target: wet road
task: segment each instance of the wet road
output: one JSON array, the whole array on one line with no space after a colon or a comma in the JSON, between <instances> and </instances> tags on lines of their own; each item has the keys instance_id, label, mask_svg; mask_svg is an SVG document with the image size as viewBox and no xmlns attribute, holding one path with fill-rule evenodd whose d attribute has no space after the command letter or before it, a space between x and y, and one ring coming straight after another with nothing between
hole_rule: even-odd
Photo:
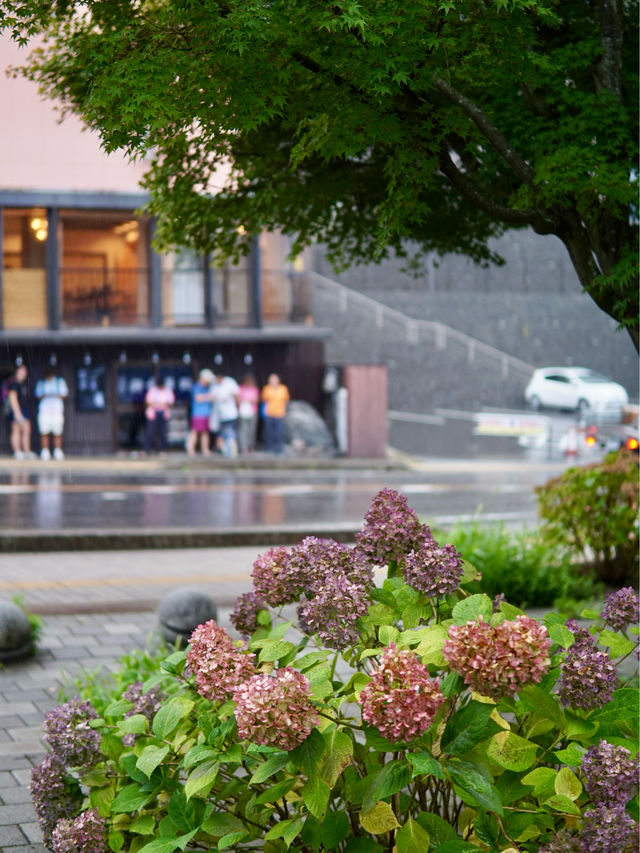
<instances>
[{"instance_id":1,"label":"wet road","mask_svg":"<svg viewBox=\"0 0 640 853\"><path fill-rule=\"evenodd\" d=\"M84 471L59 467L0 470L0 531L15 531L200 529L227 530L239 527L316 527L351 528L359 524L375 493L388 486L404 493L421 518L434 524L451 524L455 519L472 517L518 524L535 522L536 510L534 487L561 471L563 463L514 460L475 460L463 463L441 461L422 465L420 470L326 470L250 471L246 470L138 471L132 462L129 473L105 470Z\"/></svg>"}]
</instances>

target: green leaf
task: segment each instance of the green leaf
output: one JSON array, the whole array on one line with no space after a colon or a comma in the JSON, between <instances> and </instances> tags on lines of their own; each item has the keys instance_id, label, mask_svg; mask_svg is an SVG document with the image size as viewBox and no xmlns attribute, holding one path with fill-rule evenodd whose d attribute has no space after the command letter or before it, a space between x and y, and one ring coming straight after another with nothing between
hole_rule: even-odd
<instances>
[{"instance_id":1,"label":"green leaf","mask_svg":"<svg viewBox=\"0 0 640 853\"><path fill-rule=\"evenodd\" d=\"M600 618L600 612L594 609L584 608L580 614L580 618L592 620Z\"/></svg>"},{"instance_id":2,"label":"green leaf","mask_svg":"<svg viewBox=\"0 0 640 853\"><path fill-rule=\"evenodd\" d=\"M243 829L224 834L218 841L217 846L217 850L220 851L233 848L248 837L247 831Z\"/></svg>"},{"instance_id":3,"label":"green leaf","mask_svg":"<svg viewBox=\"0 0 640 853\"><path fill-rule=\"evenodd\" d=\"M293 644L287 641L282 640L276 641L268 640L260 651L258 658L260 662L271 662L282 659L292 652L296 648Z\"/></svg>"},{"instance_id":4,"label":"green leaf","mask_svg":"<svg viewBox=\"0 0 640 853\"><path fill-rule=\"evenodd\" d=\"M176 838L161 838L153 840L140 849L137 853L172 853L179 848L177 836Z\"/></svg>"},{"instance_id":5,"label":"green leaf","mask_svg":"<svg viewBox=\"0 0 640 853\"><path fill-rule=\"evenodd\" d=\"M555 780L554 787L557 794L564 796L573 801L577 800L582 792L582 785L574 773L568 767L564 767L559 770Z\"/></svg>"},{"instance_id":6,"label":"green leaf","mask_svg":"<svg viewBox=\"0 0 640 853\"><path fill-rule=\"evenodd\" d=\"M494 727L489 730L490 718L494 708L493 704L487 704L471 701L466 706L455 712L448 722L441 739L441 748L443 752L452 755L462 755L482 740L490 736Z\"/></svg>"},{"instance_id":7,"label":"green leaf","mask_svg":"<svg viewBox=\"0 0 640 853\"><path fill-rule=\"evenodd\" d=\"M539 801L545 801L555 794L555 780L558 773L553 768L541 767L535 769L522 778L523 784L533 786L533 793Z\"/></svg>"},{"instance_id":8,"label":"green leaf","mask_svg":"<svg viewBox=\"0 0 640 853\"><path fill-rule=\"evenodd\" d=\"M504 615L506 619L511 621L515 620L518 615L525 615L523 610L505 601L502 601L499 607L499 611Z\"/></svg>"},{"instance_id":9,"label":"green leaf","mask_svg":"<svg viewBox=\"0 0 640 853\"><path fill-rule=\"evenodd\" d=\"M427 831L416 821L413 818L409 817L406 823L396 832L395 839L397 853L424 853L429 850L430 841L430 837Z\"/></svg>"},{"instance_id":10,"label":"green leaf","mask_svg":"<svg viewBox=\"0 0 640 853\"><path fill-rule=\"evenodd\" d=\"M202 812L202 801L188 801L184 791L180 788L173 793L169 802L168 813L177 830L181 832L187 832L200 827Z\"/></svg>"},{"instance_id":11,"label":"green leaf","mask_svg":"<svg viewBox=\"0 0 640 853\"><path fill-rule=\"evenodd\" d=\"M385 765L375 776L363 800L363 812L368 813L377 802L401 790L408 785L411 780L411 771L405 760L394 760Z\"/></svg>"},{"instance_id":12,"label":"green leaf","mask_svg":"<svg viewBox=\"0 0 640 853\"><path fill-rule=\"evenodd\" d=\"M394 621L395 611L385 604L374 604L369 609L364 619L366 623L374 626L381 625L387 625Z\"/></svg>"},{"instance_id":13,"label":"green leaf","mask_svg":"<svg viewBox=\"0 0 640 853\"><path fill-rule=\"evenodd\" d=\"M541 715L555 723L558 727L562 729L566 728L566 719L564 711L555 696L537 685L528 685L520 690L520 697L533 712L537 715Z\"/></svg>"},{"instance_id":14,"label":"green leaf","mask_svg":"<svg viewBox=\"0 0 640 853\"><path fill-rule=\"evenodd\" d=\"M598 728L598 723L590 719L584 719L573 712L569 710L565 710L565 714L567 722L567 734L569 738L573 738L579 740L591 738Z\"/></svg>"},{"instance_id":15,"label":"green leaf","mask_svg":"<svg viewBox=\"0 0 640 853\"><path fill-rule=\"evenodd\" d=\"M487 747L487 755L500 766L510 770L523 771L531 767L535 760L536 754L539 748L536 744L523 738L509 731L502 731L493 736Z\"/></svg>"},{"instance_id":16,"label":"green leaf","mask_svg":"<svg viewBox=\"0 0 640 853\"><path fill-rule=\"evenodd\" d=\"M378 631L378 638L381 644L386 647L396 642L400 633L398 629L390 625L381 625Z\"/></svg>"},{"instance_id":17,"label":"green leaf","mask_svg":"<svg viewBox=\"0 0 640 853\"><path fill-rule=\"evenodd\" d=\"M288 849L301 830L305 821L301 818L293 818L284 820L279 822L266 833L264 837L265 841L270 839L283 838Z\"/></svg>"},{"instance_id":18,"label":"green leaf","mask_svg":"<svg viewBox=\"0 0 640 853\"><path fill-rule=\"evenodd\" d=\"M635 643L619 634L608 630L603 630L599 637L599 641L602 646L609 648L610 652L610 657L614 659L620 657L624 656L632 652L635 647Z\"/></svg>"},{"instance_id":19,"label":"green leaf","mask_svg":"<svg viewBox=\"0 0 640 853\"><path fill-rule=\"evenodd\" d=\"M349 819L346 811L329 811L322 822L320 830L320 839L326 851L330 851L335 850L341 842L345 840L349 834L351 829Z\"/></svg>"},{"instance_id":20,"label":"green leaf","mask_svg":"<svg viewBox=\"0 0 640 853\"><path fill-rule=\"evenodd\" d=\"M478 770L474 765L467 762L455 761L446 766L451 779L456 783L456 790L463 801L472 805L479 805L502 816L503 808L499 793L491 781Z\"/></svg>"},{"instance_id":21,"label":"green leaf","mask_svg":"<svg viewBox=\"0 0 640 853\"><path fill-rule=\"evenodd\" d=\"M142 835L151 835L155 827L155 819L153 815L149 814L145 814L140 816L132 822L128 828L129 832Z\"/></svg>"},{"instance_id":22,"label":"green leaf","mask_svg":"<svg viewBox=\"0 0 640 853\"><path fill-rule=\"evenodd\" d=\"M322 734L315 727L303 742L295 748L289 752L290 759L298 770L308 777L316 773L319 765L323 758L325 751L325 741Z\"/></svg>"},{"instance_id":23,"label":"green leaf","mask_svg":"<svg viewBox=\"0 0 640 853\"><path fill-rule=\"evenodd\" d=\"M367 812L360 812L360 823L366 831L374 835L378 835L383 834L397 828L399 825L391 805L385 802L378 802L372 809Z\"/></svg>"},{"instance_id":24,"label":"green leaf","mask_svg":"<svg viewBox=\"0 0 640 853\"><path fill-rule=\"evenodd\" d=\"M572 800L565 796L561 795L555 795L544 801L543 806L557 812L574 815L580 815L581 813L580 809Z\"/></svg>"},{"instance_id":25,"label":"green leaf","mask_svg":"<svg viewBox=\"0 0 640 853\"><path fill-rule=\"evenodd\" d=\"M124 699L120 699L110 702L103 712L103 717L107 718L120 717L127 711L132 708L132 703Z\"/></svg>"},{"instance_id":26,"label":"green leaf","mask_svg":"<svg viewBox=\"0 0 640 853\"><path fill-rule=\"evenodd\" d=\"M118 831L110 831L108 834L108 838L107 842L110 850L114 853L118 853L122 848L124 844L124 837L122 833Z\"/></svg>"},{"instance_id":27,"label":"green leaf","mask_svg":"<svg viewBox=\"0 0 640 853\"><path fill-rule=\"evenodd\" d=\"M300 792L305 805L311 814L319 820L323 819L329 802L330 790L329 785L317 775L314 774L310 776Z\"/></svg>"},{"instance_id":28,"label":"green leaf","mask_svg":"<svg viewBox=\"0 0 640 853\"><path fill-rule=\"evenodd\" d=\"M153 772L163 761L171 749L168 745L160 746L149 745L143 749L136 763L136 767L149 778Z\"/></svg>"},{"instance_id":29,"label":"green leaf","mask_svg":"<svg viewBox=\"0 0 640 853\"><path fill-rule=\"evenodd\" d=\"M350 764L353 756L353 742L351 736L334 727L323 731L323 737L325 744L325 756L320 769L320 777L332 789L345 768Z\"/></svg>"},{"instance_id":30,"label":"green leaf","mask_svg":"<svg viewBox=\"0 0 640 853\"><path fill-rule=\"evenodd\" d=\"M219 757L219 752L207 746L201 744L197 744L190 749L184 757L182 765L186 770L205 760ZM227 757L225 753L225 761Z\"/></svg>"},{"instance_id":31,"label":"green leaf","mask_svg":"<svg viewBox=\"0 0 640 853\"><path fill-rule=\"evenodd\" d=\"M113 782L111 785L99 788L91 788L89 795L90 805L98 810L99 814L103 817L108 817L111 810L111 805L115 796L115 785Z\"/></svg>"},{"instance_id":32,"label":"green leaf","mask_svg":"<svg viewBox=\"0 0 640 853\"><path fill-rule=\"evenodd\" d=\"M257 768L250 779L250 784L253 785L259 784L281 770L290 761L290 757L289 753L278 753L273 755Z\"/></svg>"},{"instance_id":33,"label":"green leaf","mask_svg":"<svg viewBox=\"0 0 640 853\"><path fill-rule=\"evenodd\" d=\"M555 751L554 754L558 760L564 764L579 767L581 764L582 758L586 751L584 747L575 742L570 742L566 749Z\"/></svg>"},{"instance_id":34,"label":"green leaf","mask_svg":"<svg viewBox=\"0 0 640 853\"><path fill-rule=\"evenodd\" d=\"M202 825L202 831L215 837L220 837L240 830L244 832L244 824L236 817L228 813L216 813L209 816Z\"/></svg>"},{"instance_id":35,"label":"green leaf","mask_svg":"<svg viewBox=\"0 0 640 853\"><path fill-rule=\"evenodd\" d=\"M570 648L573 645L575 638L574 634L564 625L550 625L548 628L549 635L553 642L561 646L566 649Z\"/></svg>"},{"instance_id":36,"label":"green leaf","mask_svg":"<svg viewBox=\"0 0 640 853\"><path fill-rule=\"evenodd\" d=\"M425 665L432 664L437 667L443 667L446 662L442 650L444 644L448 637L447 629L440 625L433 625L425 628L422 635L420 642L415 651L418 656Z\"/></svg>"},{"instance_id":37,"label":"green leaf","mask_svg":"<svg viewBox=\"0 0 640 853\"><path fill-rule=\"evenodd\" d=\"M193 701L182 696L175 696L167 703L162 706L155 715L152 724L152 730L156 737L163 739L167 738L177 727L182 719L192 712L195 704Z\"/></svg>"},{"instance_id":38,"label":"green leaf","mask_svg":"<svg viewBox=\"0 0 640 853\"><path fill-rule=\"evenodd\" d=\"M452 613L453 618L456 625L463 625L470 621L475 621L480 615L486 623L489 621L493 612L493 602L486 594L474 594L463 600L458 602L453 608Z\"/></svg>"},{"instance_id":39,"label":"green leaf","mask_svg":"<svg viewBox=\"0 0 640 853\"><path fill-rule=\"evenodd\" d=\"M136 714L122 720L119 720L116 724L116 729L119 735L121 736L125 734L145 734L148 730L148 720L143 714Z\"/></svg>"},{"instance_id":40,"label":"green leaf","mask_svg":"<svg viewBox=\"0 0 640 853\"><path fill-rule=\"evenodd\" d=\"M258 805L275 803L293 788L297 783L297 778L289 778L272 785L265 791L256 798L255 803Z\"/></svg>"},{"instance_id":41,"label":"green leaf","mask_svg":"<svg viewBox=\"0 0 640 853\"><path fill-rule=\"evenodd\" d=\"M186 651L176 651L160 663L162 670L176 676L182 672L186 664Z\"/></svg>"},{"instance_id":42,"label":"green leaf","mask_svg":"<svg viewBox=\"0 0 640 853\"><path fill-rule=\"evenodd\" d=\"M416 818L416 820L425 831L429 834L432 844L436 849L440 849L440 845L448 841L452 841L456 840L457 836L455 829L446 821L438 815L428 812L420 812Z\"/></svg>"},{"instance_id":43,"label":"green leaf","mask_svg":"<svg viewBox=\"0 0 640 853\"><path fill-rule=\"evenodd\" d=\"M111 805L111 809L114 814L134 812L146 805L154 796L152 792L142 791L141 787L138 783L133 783L120 790Z\"/></svg>"},{"instance_id":44,"label":"green leaf","mask_svg":"<svg viewBox=\"0 0 640 853\"><path fill-rule=\"evenodd\" d=\"M212 760L208 760L196 767L191 773L185 782L184 791L188 800L194 795L199 794L204 797L208 794L217 776L220 766L219 762Z\"/></svg>"},{"instance_id":45,"label":"green leaf","mask_svg":"<svg viewBox=\"0 0 640 853\"><path fill-rule=\"evenodd\" d=\"M418 753L408 753L407 758L413 769L413 776L422 775L431 775L440 780L445 778L444 770L438 761L428 752L422 752Z\"/></svg>"}]
</instances>

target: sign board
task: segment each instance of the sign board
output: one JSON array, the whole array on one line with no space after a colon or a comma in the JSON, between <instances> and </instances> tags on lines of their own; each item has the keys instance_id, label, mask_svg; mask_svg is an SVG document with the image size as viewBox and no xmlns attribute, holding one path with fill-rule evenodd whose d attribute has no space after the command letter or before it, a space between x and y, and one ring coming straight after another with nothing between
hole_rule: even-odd
<instances>
[{"instance_id":1,"label":"sign board","mask_svg":"<svg viewBox=\"0 0 640 853\"><path fill-rule=\"evenodd\" d=\"M104 365L90 365L76 368L76 382L75 407L78 412L104 412L106 408L106 369Z\"/></svg>"},{"instance_id":2,"label":"sign board","mask_svg":"<svg viewBox=\"0 0 640 853\"><path fill-rule=\"evenodd\" d=\"M545 434L549 428L549 419L543 416L535 415L503 413L484 413L474 414L474 435L513 436L517 437L524 436L539 436Z\"/></svg>"}]
</instances>

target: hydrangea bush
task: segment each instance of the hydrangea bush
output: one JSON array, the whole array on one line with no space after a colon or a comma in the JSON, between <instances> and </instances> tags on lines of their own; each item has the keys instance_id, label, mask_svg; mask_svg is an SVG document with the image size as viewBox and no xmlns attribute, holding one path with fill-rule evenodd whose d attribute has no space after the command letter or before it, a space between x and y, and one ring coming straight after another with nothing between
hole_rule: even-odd
<instances>
[{"instance_id":1,"label":"hydrangea bush","mask_svg":"<svg viewBox=\"0 0 640 853\"><path fill-rule=\"evenodd\" d=\"M244 639L235 641L214 620L196 628L187 651L170 654L159 671L105 701L103 695L72 699L46 716L44 737L51 751L32 773L32 797L47 846L56 853L171 853L175 850L376 853L460 853L468 850L541 853L631 853L638 850L638 690L620 679L619 663L637 654L638 598L630 587L608 597L602 613L584 611L578 623L553 612L535 620L504 600L464 590L479 575L450 545L440 545L399 493L384 489L374 500L353 548L311 537L292 548L272 549L254 563L254 590L239 598L231 620Z\"/></svg>"}]
</instances>

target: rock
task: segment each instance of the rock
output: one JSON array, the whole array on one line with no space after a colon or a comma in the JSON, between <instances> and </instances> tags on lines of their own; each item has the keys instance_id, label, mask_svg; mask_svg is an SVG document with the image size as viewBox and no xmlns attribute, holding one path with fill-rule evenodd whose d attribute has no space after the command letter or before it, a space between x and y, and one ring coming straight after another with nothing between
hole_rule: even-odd
<instances>
[{"instance_id":1,"label":"rock","mask_svg":"<svg viewBox=\"0 0 640 853\"><path fill-rule=\"evenodd\" d=\"M302 401L293 401L288 405L285 421L285 442L295 454L304 453L330 455L335 453L334 441L323 419L309 403Z\"/></svg>"},{"instance_id":2,"label":"rock","mask_svg":"<svg viewBox=\"0 0 640 853\"><path fill-rule=\"evenodd\" d=\"M192 632L199 625L212 619L217 619L217 608L212 599L197 588L184 586L171 591L163 598L158 607L158 615L161 633L170 643L174 643L177 638L181 638L181 645L187 645Z\"/></svg>"},{"instance_id":3,"label":"rock","mask_svg":"<svg viewBox=\"0 0 640 853\"><path fill-rule=\"evenodd\" d=\"M31 626L27 617L23 610L15 603L0 601L0 661L7 661L16 660L31 654L33 640Z\"/></svg>"}]
</instances>

